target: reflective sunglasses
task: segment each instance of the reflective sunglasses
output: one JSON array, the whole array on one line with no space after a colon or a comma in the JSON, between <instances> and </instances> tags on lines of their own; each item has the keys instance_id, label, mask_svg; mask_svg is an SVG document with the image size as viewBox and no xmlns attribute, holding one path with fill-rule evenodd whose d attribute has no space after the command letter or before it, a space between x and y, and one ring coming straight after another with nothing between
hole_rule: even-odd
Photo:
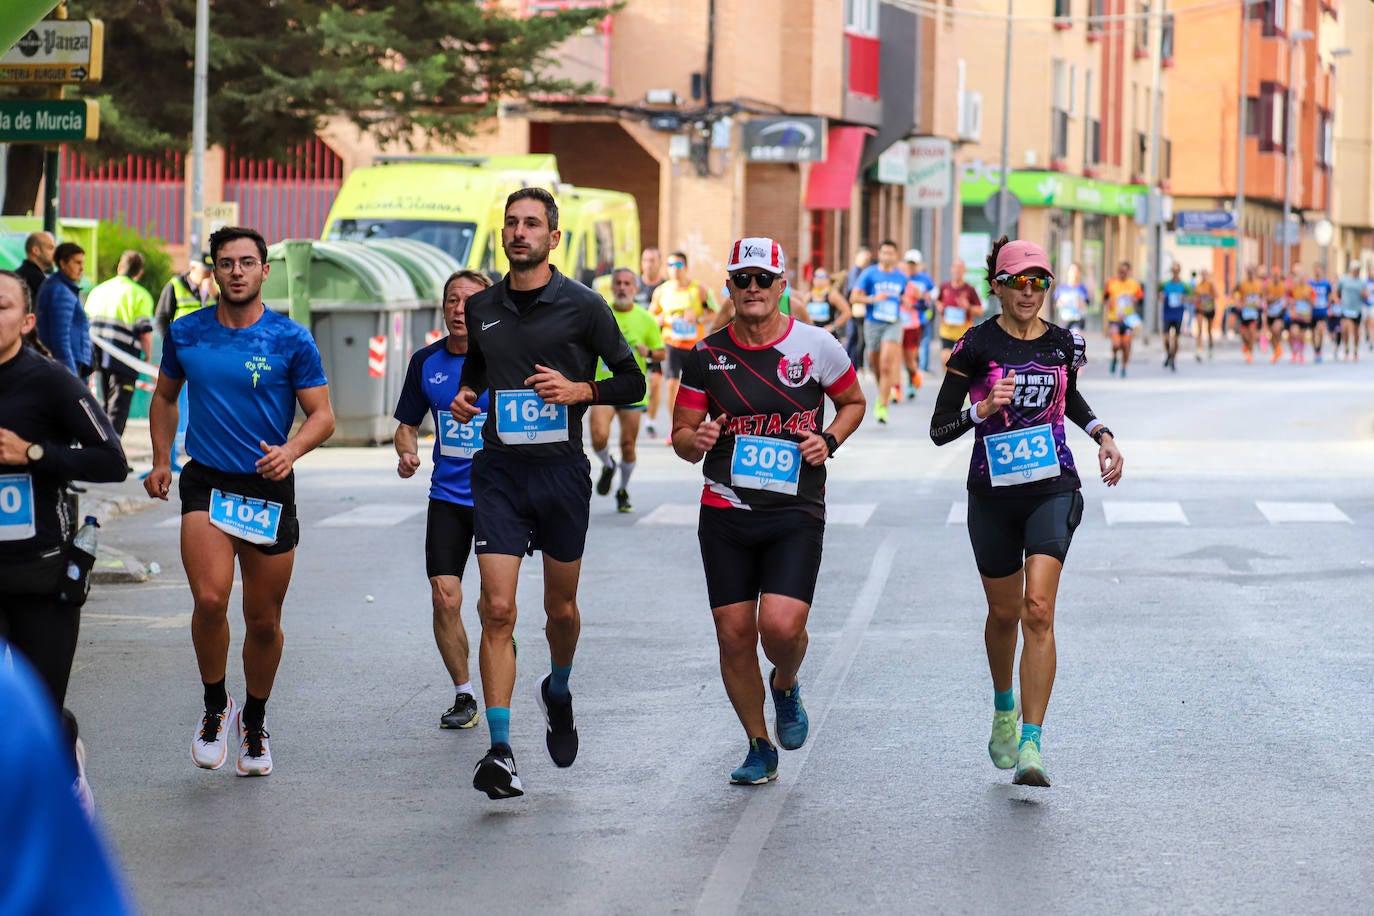
<instances>
[{"instance_id":1,"label":"reflective sunglasses","mask_svg":"<svg viewBox=\"0 0 1374 916\"><path fill-rule=\"evenodd\" d=\"M1051 278L1042 276L1020 274L1015 276L1004 274L995 278L999 284L1008 286L1017 290L1024 290L1028 288L1036 290L1047 290L1052 283Z\"/></svg>"},{"instance_id":2,"label":"reflective sunglasses","mask_svg":"<svg viewBox=\"0 0 1374 916\"><path fill-rule=\"evenodd\" d=\"M667 262L667 266L674 268L682 268L686 266L684 261L680 260L671 260Z\"/></svg>"},{"instance_id":3,"label":"reflective sunglasses","mask_svg":"<svg viewBox=\"0 0 1374 916\"><path fill-rule=\"evenodd\" d=\"M744 291L749 288L751 281L756 281L759 289L769 289L778 277L770 273L750 273L741 271L730 275L730 280L738 290Z\"/></svg>"}]
</instances>

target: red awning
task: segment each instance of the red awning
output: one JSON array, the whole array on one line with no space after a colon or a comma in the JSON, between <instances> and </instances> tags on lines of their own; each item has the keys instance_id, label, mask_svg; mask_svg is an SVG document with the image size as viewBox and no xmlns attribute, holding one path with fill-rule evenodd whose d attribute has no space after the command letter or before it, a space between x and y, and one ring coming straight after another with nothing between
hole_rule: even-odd
<instances>
[{"instance_id":1,"label":"red awning","mask_svg":"<svg viewBox=\"0 0 1374 916\"><path fill-rule=\"evenodd\" d=\"M811 209L847 210L851 205L853 187L857 178L866 135L874 132L869 128L852 126L831 126L828 132L828 153L826 161L813 163L809 175L806 197L806 208Z\"/></svg>"}]
</instances>

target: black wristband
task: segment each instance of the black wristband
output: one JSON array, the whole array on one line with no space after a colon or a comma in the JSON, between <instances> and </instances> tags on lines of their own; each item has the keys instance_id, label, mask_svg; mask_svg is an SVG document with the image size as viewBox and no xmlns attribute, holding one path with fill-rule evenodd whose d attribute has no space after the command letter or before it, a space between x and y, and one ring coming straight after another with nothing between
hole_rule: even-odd
<instances>
[{"instance_id":1,"label":"black wristband","mask_svg":"<svg viewBox=\"0 0 1374 916\"><path fill-rule=\"evenodd\" d=\"M829 455L833 456L839 447L839 443L835 436L827 432L821 432L819 435L826 443Z\"/></svg>"},{"instance_id":2,"label":"black wristband","mask_svg":"<svg viewBox=\"0 0 1374 916\"><path fill-rule=\"evenodd\" d=\"M1114 435L1110 429L1104 425L1100 425L1092 434L1091 436L1098 445L1101 446L1103 435Z\"/></svg>"}]
</instances>

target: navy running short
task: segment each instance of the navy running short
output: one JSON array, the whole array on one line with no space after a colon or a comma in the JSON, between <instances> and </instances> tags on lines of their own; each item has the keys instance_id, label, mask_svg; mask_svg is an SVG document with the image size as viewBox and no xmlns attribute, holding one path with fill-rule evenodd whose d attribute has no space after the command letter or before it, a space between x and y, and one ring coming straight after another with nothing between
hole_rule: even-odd
<instances>
[{"instance_id":1,"label":"navy running short","mask_svg":"<svg viewBox=\"0 0 1374 916\"><path fill-rule=\"evenodd\" d=\"M474 538L474 508L443 500L430 498L427 512L425 546L426 575L430 578L441 576L454 576L461 580L471 551Z\"/></svg>"},{"instance_id":2,"label":"navy running short","mask_svg":"<svg viewBox=\"0 0 1374 916\"><path fill-rule=\"evenodd\" d=\"M243 474L223 472L190 459L184 466L179 479L179 493L181 501L181 514L200 511L209 512L212 488L254 499L261 499L281 504L283 508L278 526L278 538L274 544L261 545L233 537L234 542L252 547L265 555L280 555L295 549L299 542L300 532L294 496L294 471L281 481L272 481L258 474Z\"/></svg>"},{"instance_id":3,"label":"navy running short","mask_svg":"<svg viewBox=\"0 0 1374 916\"><path fill-rule=\"evenodd\" d=\"M530 459L486 447L475 454L472 471L475 547L476 554L527 555L539 550L555 561L567 563L579 560L583 555L588 527L592 485L589 460L583 455L545 459Z\"/></svg>"},{"instance_id":4,"label":"navy running short","mask_svg":"<svg viewBox=\"0 0 1374 916\"><path fill-rule=\"evenodd\" d=\"M710 606L716 608L739 603L756 601L763 594L777 594L811 604L823 553L824 520L805 510L791 509L764 511L704 506L700 509L698 534Z\"/></svg>"},{"instance_id":5,"label":"navy running short","mask_svg":"<svg viewBox=\"0 0 1374 916\"><path fill-rule=\"evenodd\" d=\"M1047 555L1064 562L1075 531L1081 521L1084 502L1079 490L1058 493L1025 496L999 491L970 491L968 495L967 528L979 573L987 578L996 579L1014 575L1022 569L1026 556Z\"/></svg>"}]
</instances>

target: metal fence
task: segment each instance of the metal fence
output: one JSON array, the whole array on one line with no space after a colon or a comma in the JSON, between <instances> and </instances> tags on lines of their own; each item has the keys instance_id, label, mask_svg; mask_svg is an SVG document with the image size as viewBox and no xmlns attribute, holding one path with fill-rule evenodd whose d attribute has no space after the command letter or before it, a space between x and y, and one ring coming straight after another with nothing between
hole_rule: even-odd
<instances>
[{"instance_id":1,"label":"metal fence","mask_svg":"<svg viewBox=\"0 0 1374 916\"><path fill-rule=\"evenodd\" d=\"M173 243L183 243L185 234L185 187L183 158L179 153L162 157L130 157L93 165L82 156L68 153L62 157L59 212L66 216L114 221Z\"/></svg>"},{"instance_id":2,"label":"metal fence","mask_svg":"<svg viewBox=\"0 0 1374 916\"><path fill-rule=\"evenodd\" d=\"M342 183L344 162L321 140L316 138L296 147L284 163L233 156L232 149L225 162L224 200L238 202L240 224L256 227L269 241L291 238L318 238L324 226L326 215Z\"/></svg>"}]
</instances>

